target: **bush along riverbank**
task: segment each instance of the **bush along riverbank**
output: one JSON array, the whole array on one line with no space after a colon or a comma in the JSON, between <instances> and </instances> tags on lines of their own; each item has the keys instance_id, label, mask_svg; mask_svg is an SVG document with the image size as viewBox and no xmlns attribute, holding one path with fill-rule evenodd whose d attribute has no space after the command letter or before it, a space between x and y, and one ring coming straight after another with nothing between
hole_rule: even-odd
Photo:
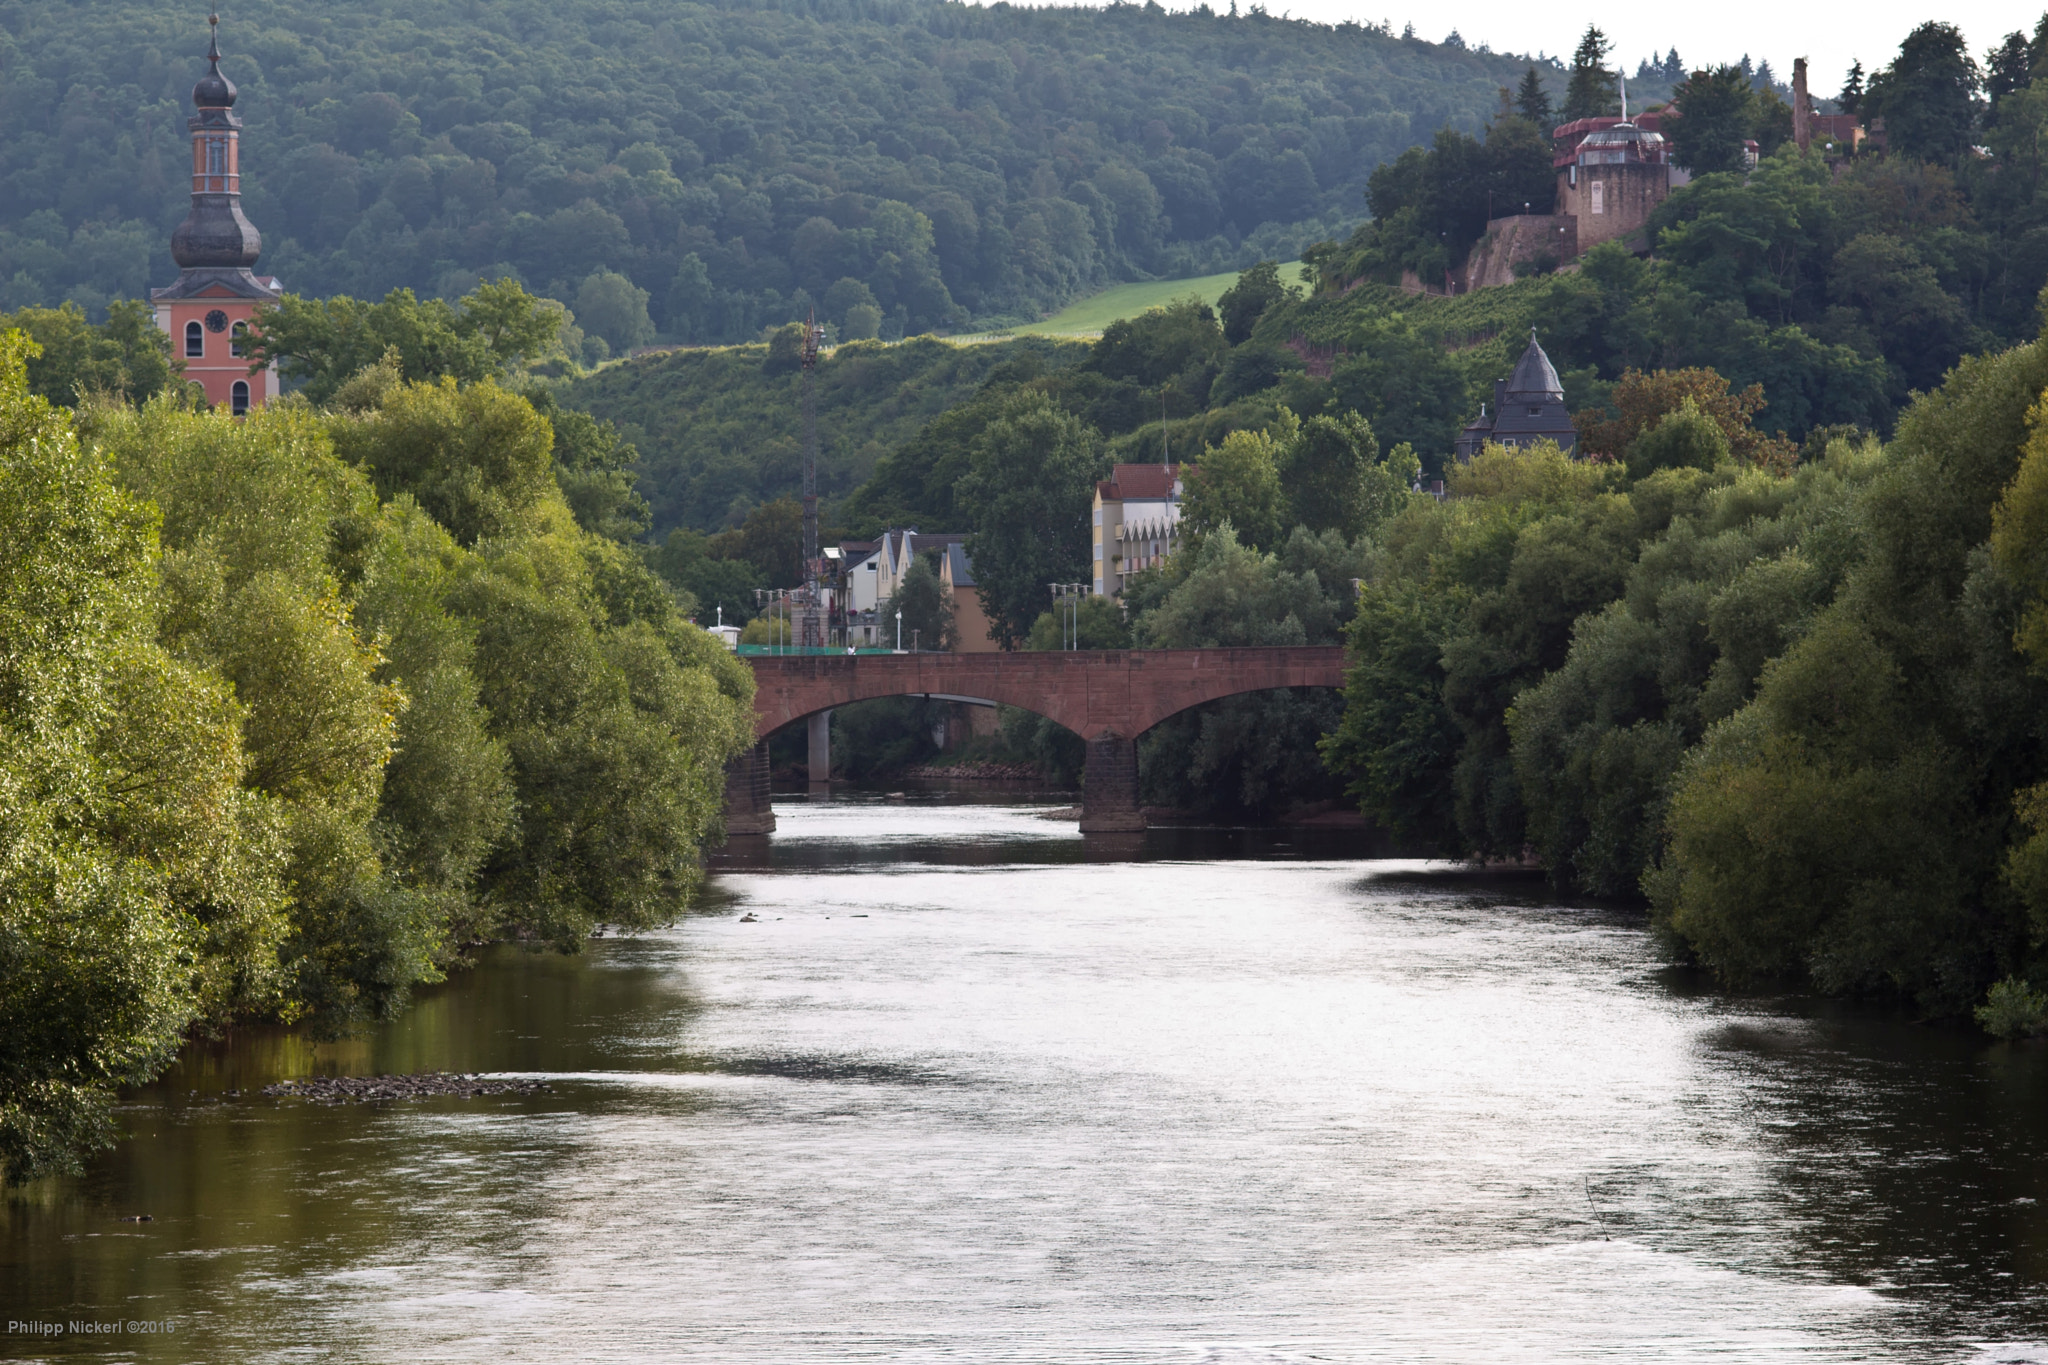
<instances>
[{"instance_id":1,"label":"bush along riverbank","mask_svg":"<svg viewBox=\"0 0 2048 1365\"><path fill-rule=\"evenodd\" d=\"M1450 498L1412 502L1379 537L1350 634L1351 674L1343 723L1323 748L1365 810L1399 833L1458 856L1536 854L1559 883L1597 894L1645 894L1674 951L1731 983L1790 980L1829 993L1900 1000L1933 1017L1976 1018L1998 1034L2048 1032L2048 417L2048 342L1965 360L1905 413L1891 441L1835 439L1787 469L1745 456L1747 418L1673 395L1610 460L1490 450L1452 474Z\"/></svg>"},{"instance_id":2,"label":"bush along riverbank","mask_svg":"<svg viewBox=\"0 0 2048 1365\"><path fill-rule=\"evenodd\" d=\"M672 918L699 882L699 849L720 827L723 763L750 742L751 679L624 545L581 524L562 492L557 433L528 400L490 381L405 380L388 364L361 373L323 409L292 399L242 418L193 410L175 388L136 407L95 399L67 412L28 391L32 342L0 333L0 1037L0 1162L10 1183L62 1168L109 1139L113 1087L153 1077L186 1037L257 1019L338 1031L397 1011L414 985L439 979L478 940L515 935L573 949L596 925L646 926Z\"/></svg>"}]
</instances>

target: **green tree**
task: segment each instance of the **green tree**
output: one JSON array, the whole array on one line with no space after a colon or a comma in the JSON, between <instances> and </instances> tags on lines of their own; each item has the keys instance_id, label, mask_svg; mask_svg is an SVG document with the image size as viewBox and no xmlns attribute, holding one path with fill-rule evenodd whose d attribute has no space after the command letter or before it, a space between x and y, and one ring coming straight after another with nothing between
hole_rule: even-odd
<instances>
[{"instance_id":1,"label":"green tree","mask_svg":"<svg viewBox=\"0 0 2048 1365\"><path fill-rule=\"evenodd\" d=\"M1089 521L1094 482L1107 472L1097 434L1039 394L1019 394L972 441L969 469L958 493L973 528L967 544L995 637L1007 649L1025 639L1045 603L1049 583L1086 581L1089 577Z\"/></svg>"},{"instance_id":2,"label":"green tree","mask_svg":"<svg viewBox=\"0 0 2048 1365\"><path fill-rule=\"evenodd\" d=\"M1726 65L1693 73L1674 93L1677 112L1666 120L1674 160L1697 176L1745 169L1744 141L1753 134L1756 98L1747 77L1739 66Z\"/></svg>"},{"instance_id":3,"label":"green tree","mask_svg":"<svg viewBox=\"0 0 2048 1365\"><path fill-rule=\"evenodd\" d=\"M1629 447L1627 465L1632 478L1642 479L1658 470L1681 468L1710 470L1733 457L1727 440L1714 420L1702 413L1693 399L1687 395L1677 410L1668 414Z\"/></svg>"},{"instance_id":4,"label":"green tree","mask_svg":"<svg viewBox=\"0 0 2048 1365\"><path fill-rule=\"evenodd\" d=\"M338 452L370 473L383 497L409 494L464 545L537 528L548 510L559 505L554 470L554 431L527 400L487 382L460 388L450 376L437 382L405 384L391 391L377 408L353 419L337 421L332 429Z\"/></svg>"},{"instance_id":5,"label":"green tree","mask_svg":"<svg viewBox=\"0 0 2048 1365\"><path fill-rule=\"evenodd\" d=\"M1561 117L1566 123L1585 118L1619 113L1618 72L1607 65L1613 44L1596 25L1589 25L1573 55Z\"/></svg>"},{"instance_id":6,"label":"green tree","mask_svg":"<svg viewBox=\"0 0 2048 1365\"><path fill-rule=\"evenodd\" d=\"M793 588L803 581L802 550L802 507L794 497L782 497L754 508L740 526L710 537L707 548L712 556L729 561L742 561L751 567L757 582L776 588Z\"/></svg>"},{"instance_id":7,"label":"green tree","mask_svg":"<svg viewBox=\"0 0 2048 1365\"><path fill-rule=\"evenodd\" d=\"M1219 299L1217 306L1226 342L1234 346L1248 340L1259 319L1278 302L1300 298L1299 290L1282 283L1276 262L1264 261L1240 273L1238 280Z\"/></svg>"},{"instance_id":8,"label":"green tree","mask_svg":"<svg viewBox=\"0 0 2048 1365\"><path fill-rule=\"evenodd\" d=\"M1888 151L1935 161L1953 161L1969 147L1975 122L1975 98L1983 79L1958 27L1930 20L1908 34L1891 66L1872 75L1860 108L1866 117L1883 117Z\"/></svg>"},{"instance_id":9,"label":"green tree","mask_svg":"<svg viewBox=\"0 0 2048 1365\"><path fill-rule=\"evenodd\" d=\"M633 445L621 439L617 426L581 410L563 406L549 389L536 389L523 396L549 424L553 434L554 478L581 527L595 534L623 542L636 540L649 529L650 509L635 487L639 453Z\"/></svg>"},{"instance_id":10,"label":"green tree","mask_svg":"<svg viewBox=\"0 0 2048 1365\"><path fill-rule=\"evenodd\" d=\"M113 487L105 461L80 445L68 421L26 387L33 347L19 331L0 334L0 1025L9 1041L0 1064L0 1177L14 1183L73 1166L81 1153L110 1143L114 1087L147 1081L171 1056L189 1022L275 992L282 868L259 812L237 791L243 764L236 701L220 678L172 659L154 642L156 529L150 507Z\"/></svg>"},{"instance_id":11,"label":"green tree","mask_svg":"<svg viewBox=\"0 0 2048 1365\"><path fill-rule=\"evenodd\" d=\"M1421 469L1410 448L1402 445L1382 460L1379 445L1368 422L1353 411L1339 415L1318 414L1303 422L1282 453L1280 477L1293 524L1317 533L1335 529L1349 539L1370 532L1400 509Z\"/></svg>"},{"instance_id":12,"label":"green tree","mask_svg":"<svg viewBox=\"0 0 2048 1365\"><path fill-rule=\"evenodd\" d=\"M455 307L440 299L419 300L410 289L394 289L375 305L342 295L317 301L290 294L257 309L256 338L249 346L253 369L269 364L317 404L326 404L351 377L391 356L402 378L413 383L447 377L466 384L505 374L516 365L541 358L555 345L561 317L508 279L481 285Z\"/></svg>"},{"instance_id":13,"label":"green tree","mask_svg":"<svg viewBox=\"0 0 2048 1365\"><path fill-rule=\"evenodd\" d=\"M106 323L93 325L77 305L68 302L55 309L23 308L12 314L0 314L0 331L18 329L35 341L40 351L28 360L27 373L30 391L57 405L74 406L87 396L108 395L135 404L177 385L184 364L173 357L168 338L145 303L123 300L110 304Z\"/></svg>"},{"instance_id":14,"label":"green tree","mask_svg":"<svg viewBox=\"0 0 2048 1365\"><path fill-rule=\"evenodd\" d=\"M1189 533L1196 539L1233 527L1233 542L1254 547L1275 545L1282 531L1285 504L1278 463L1299 429L1291 413L1285 413L1277 426L1264 432L1243 430L1230 433L1219 446L1206 449L1197 464L1184 472L1182 516Z\"/></svg>"},{"instance_id":15,"label":"green tree","mask_svg":"<svg viewBox=\"0 0 2048 1365\"><path fill-rule=\"evenodd\" d=\"M2040 343L1967 361L1907 413L1881 467L1853 503L1844 529L1859 555L1832 602L1764 674L1755 695L1690 757L1672 795L1669 856L1648 881L1659 916L1701 959L1733 979L1799 975L1830 991L1892 995L1939 1015L1963 1016L1990 985L2030 960L2028 933L2008 877L2015 802L2044 774L2038 723L2048 692L2013 647L2013 621L2024 619L2018 592L1985 544L1995 529L1994 508L2023 465L2028 420L2048 373Z\"/></svg>"},{"instance_id":16,"label":"green tree","mask_svg":"<svg viewBox=\"0 0 2048 1365\"><path fill-rule=\"evenodd\" d=\"M892 594L882 606L880 616L887 630L893 630L899 611L905 647L927 650L951 650L956 642L952 605L935 570L920 556L908 568Z\"/></svg>"},{"instance_id":17,"label":"green tree","mask_svg":"<svg viewBox=\"0 0 2048 1365\"><path fill-rule=\"evenodd\" d=\"M1516 91L1514 107L1517 114L1527 120L1546 136L1551 132L1555 120L1553 108L1541 75L1532 63L1527 69Z\"/></svg>"},{"instance_id":18,"label":"green tree","mask_svg":"<svg viewBox=\"0 0 2048 1365\"><path fill-rule=\"evenodd\" d=\"M648 313L649 292L635 286L629 278L614 271L592 273L579 287L573 305L579 324L586 332L603 338L614 354L625 354L654 340L655 327Z\"/></svg>"},{"instance_id":19,"label":"green tree","mask_svg":"<svg viewBox=\"0 0 2048 1365\"><path fill-rule=\"evenodd\" d=\"M1122 605L1116 599L1105 596L1087 595L1042 613L1034 623L1023 648L1038 651L1051 651L1071 647L1083 650L1118 650L1131 648L1131 628Z\"/></svg>"}]
</instances>

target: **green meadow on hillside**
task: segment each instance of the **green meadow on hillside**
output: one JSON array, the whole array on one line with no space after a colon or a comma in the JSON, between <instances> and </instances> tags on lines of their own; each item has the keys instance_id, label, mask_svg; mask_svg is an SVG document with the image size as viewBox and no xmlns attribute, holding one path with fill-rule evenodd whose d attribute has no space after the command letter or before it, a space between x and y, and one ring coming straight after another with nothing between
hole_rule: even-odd
<instances>
[{"instance_id":1,"label":"green meadow on hillside","mask_svg":"<svg viewBox=\"0 0 2048 1365\"><path fill-rule=\"evenodd\" d=\"M1009 329L1009 335L1036 335L1070 337L1094 337L1114 321L1138 316L1148 310L1193 295L1212 305L1238 280L1238 271L1229 271L1187 279L1120 284L1077 301L1040 322ZM1297 260L1280 266L1283 280L1307 287L1306 267Z\"/></svg>"}]
</instances>

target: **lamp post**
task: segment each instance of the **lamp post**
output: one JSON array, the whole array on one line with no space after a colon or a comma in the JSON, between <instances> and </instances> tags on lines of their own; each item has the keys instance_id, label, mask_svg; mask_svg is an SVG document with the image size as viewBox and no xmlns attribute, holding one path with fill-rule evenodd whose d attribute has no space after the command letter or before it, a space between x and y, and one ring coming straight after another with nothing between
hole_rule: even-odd
<instances>
[{"instance_id":1,"label":"lamp post","mask_svg":"<svg viewBox=\"0 0 2048 1365\"><path fill-rule=\"evenodd\" d=\"M895 613L896 633L896 641L895 646L896 652L901 653L902 612L899 608Z\"/></svg>"}]
</instances>

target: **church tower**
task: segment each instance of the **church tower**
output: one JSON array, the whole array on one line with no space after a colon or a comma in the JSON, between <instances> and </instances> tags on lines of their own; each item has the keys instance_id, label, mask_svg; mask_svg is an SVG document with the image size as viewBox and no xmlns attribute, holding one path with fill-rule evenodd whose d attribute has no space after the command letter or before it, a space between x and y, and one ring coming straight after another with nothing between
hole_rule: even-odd
<instances>
[{"instance_id":1,"label":"church tower","mask_svg":"<svg viewBox=\"0 0 2048 1365\"><path fill-rule=\"evenodd\" d=\"M181 269L175 284L150 291L158 323L170 336L174 354L183 358L186 378L201 385L209 402L239 415L277 396L279 387L273 370L250 375L247 342L256 304L282 297L280 282L251 273L261 251L261 236L242 213L240 202L239 140L242 123L233 110L238 91L219 71L218 14L210 15L209 71L192 90L196 114L188 119L193 155L191 211L171 237L172 256Z\"/></svg>"}]
</instances>

